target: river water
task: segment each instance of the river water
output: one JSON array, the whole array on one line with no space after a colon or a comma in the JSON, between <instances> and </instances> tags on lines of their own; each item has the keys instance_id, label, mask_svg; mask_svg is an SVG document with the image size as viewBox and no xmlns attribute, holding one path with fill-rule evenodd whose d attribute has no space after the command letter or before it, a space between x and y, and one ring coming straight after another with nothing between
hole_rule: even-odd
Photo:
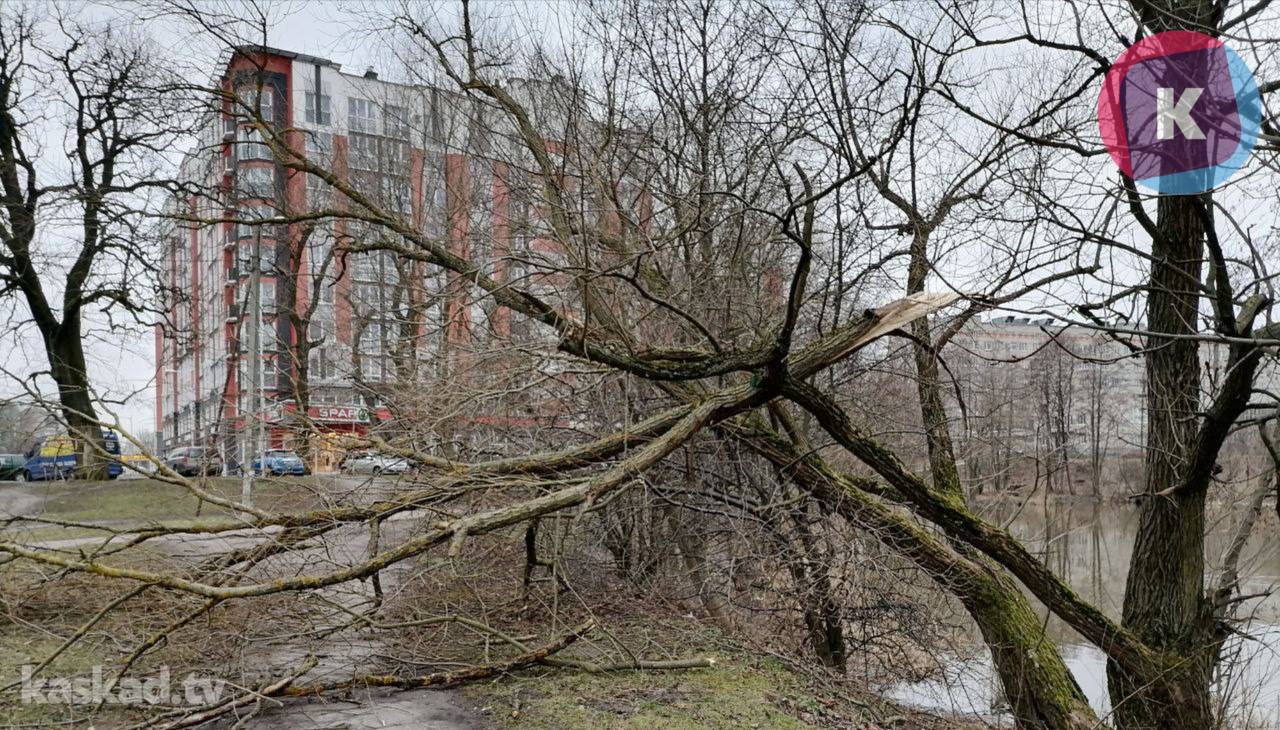
<instances>
[{"instance_id":1,"label":"river water","mask_svg":"<svg viewBox=\"0 0 1280 730\"><path fill-rule=\"evenodd\" d=\"M1027 503L989 502L977 506L991 522L1006 525L1081 595L1112 616L1118 618L1138 515L1132 505L1107 502L1033 499ZM1277 522L1269 502L1241 559L1242 594L1273 594L1242 604L1240 628L1244 636L1229 641L1223 656L1234 657L1233 671L1219 682L1217 694L1233 727L1280 729L1280 599L1272 593L1280 586L1280 541L1276 540ZM989 656L976 641L971 651L949 657L937 677L887 688L887 695L906 703L930 709L995 718L1001 716L1001 703ZM1064 658L1095 709L1104 717L1109 710L1104 655L1055 618L1048 619L1049 634L1062 648ZM1217 569L1221 555L1236 532L1236 524L1247 507L1242 503L1212 506L1206 538L1208 565Z\"/></svg>"}]
</instances>

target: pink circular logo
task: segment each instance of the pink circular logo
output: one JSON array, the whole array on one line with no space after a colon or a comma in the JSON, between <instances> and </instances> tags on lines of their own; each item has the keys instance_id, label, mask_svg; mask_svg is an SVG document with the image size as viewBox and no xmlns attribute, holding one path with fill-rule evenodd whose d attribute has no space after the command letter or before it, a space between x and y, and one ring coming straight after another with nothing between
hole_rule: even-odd
<instances>
[{"instance_id":1,"label":"pink circular logo","mask_svg":"<svg viewBox=\"0 0 1280 730\"><path fill-rule=\"evenodd\" d=\"M1102 139L1115 164L1135 182L1158 193L1182 195L1199 193L1218 187L1245 164L1257 140L1261 119L1261 103L1254 75L1238 54L1214 37L1191 31L1169 31L1141 39L1118 57L1106 75L1098 103L1098 122Z\"/></svg>"}]
</instances>

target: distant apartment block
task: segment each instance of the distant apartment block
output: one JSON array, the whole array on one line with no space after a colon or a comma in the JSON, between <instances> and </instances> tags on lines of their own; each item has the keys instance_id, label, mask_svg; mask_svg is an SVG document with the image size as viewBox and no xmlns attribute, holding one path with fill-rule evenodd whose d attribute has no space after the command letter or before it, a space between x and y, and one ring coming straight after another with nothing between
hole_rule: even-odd
<instances>
[{"instance_id":1,"label":"distant apartment block","mask_svg":"<svg viewBox=\"0 0 1280 730\"><path fill-rule=\"evenodd\" d=\"M968 323L944 353L956 378L959 397L964 399L965 428L960 429L974 441L1008 439L1021 454L1050 450L1054 443L1067 444L1072 458L1079 458L1091 450L1096 439L1101 450L1108 455L1134 453L1146 443L1145 359L1118 339L1102 331L1077 326L1069 327L1051 318L1000 316ZM1226 345L1206 342L1200 346L1204 399L1207 404L1222 377L1227 357ZM1264 365L1258 379L1261 388L1280 382L1276 368ZM1128 344L1142 350L1143 338L1128 335ZM953 399L955 418L962 416L959 400Z\"/></svg>"},{"instance_id":2,"label":"distant apartment block","mask_svg":"<svg viewBox=\"0 0 1280 730\"><path fill-rule=\"evenodd\" d=\"M957 335L947 353L957 380L957 392L965 401L968 434L974 441L995 441L1008 438L1019 452L1026 454L1050 450L1055 443L1068 444L1078 457L1097 438L1109 454L1133 451L1141 446L1145 434L1144 361L1120 342L1096 330L1065 326L1050 318L1001 316L982 321L972 321Z\"/></svg>"}]
</instances>

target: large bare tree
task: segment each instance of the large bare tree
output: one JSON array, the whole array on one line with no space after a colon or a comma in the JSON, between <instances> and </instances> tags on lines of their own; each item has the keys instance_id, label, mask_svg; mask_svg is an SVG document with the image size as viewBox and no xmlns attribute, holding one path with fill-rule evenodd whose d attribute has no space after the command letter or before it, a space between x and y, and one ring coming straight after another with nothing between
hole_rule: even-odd
<instances>
[{"instance_id":1,"label":"large bare tree","mask_svg":"<svg viewBox=\"0 0 1280 730\"><path fill-rule=\"evenodd\" d=\"M167 150L182 131L185 103L150 47L120 31L58 15L43 18L35 6L17 5L0 10L0 242L0 294L18 297L28 316L18 321L35 327L48 362L46 374L56 386L61 418L78 444L78 462L85 476L103 478L106 460L86 345L91 329L149 323L159 306L153 218L162 200L158 189L175 190Z\"/></svg>"}]
</instances>

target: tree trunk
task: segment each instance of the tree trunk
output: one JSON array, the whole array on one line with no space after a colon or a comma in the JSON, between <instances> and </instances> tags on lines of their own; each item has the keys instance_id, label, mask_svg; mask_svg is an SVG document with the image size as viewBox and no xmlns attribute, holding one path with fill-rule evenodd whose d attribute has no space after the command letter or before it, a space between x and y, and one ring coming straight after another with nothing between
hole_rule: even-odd
<instances>
[{"instance_id":1,"label":"tree trunk","mask_svg":"<svg viewBox=\"0 0 1280 730\"><path fill-rule=\"evenodd\" d=\"M1182 484L1187 474L1188 458L1199 425L1200 372L1197 341L1160 335L1196 335L1204 232L1196 198L1165 196L1158 203L1158 234L1152 242L1152 264L1147 303L1147 328L1152 332L1146 352L1147 429L1145 490L1124 595L1123 624L1151 646L1183 658L1182 671L1157 684L1149 678L1132 677L1113 664L1109 666L1110 692L1120 728L1211 728L1213 716L1210 688L1213 661L1212 612L1204 596L1204 490L1177 490L1161 496L1155 494Z\"/></svg>"},{"instance_id":2,"label":"tree trunk","mask_svg":"<svg viewBox=\"0 0 1280 730\"><path fill-rule=\"evenodd\" d=\"M43 333L50 366L50 375L57 385L63 419L75 446L76 458L75 476L79 479L100 480L107 479L109 458L106 453L102 427L97 418L86 368L78 316L72 315L52 332Z\"/></svg>"},{"instance_id":3,"label":"tree trunk","mask_svg":"<svg viewBox=\"0 0 1280 730\"><path fill-rule=\"evenodd\" d=\"M977 625L991 654L1005 696L1020 727L1050 730L1087 727L1093 723L1087 701L1038 615L1013 578L1003 569L962 543L952 546L976 566L978 575L965 590L957 593ZM926 317L911 322L918 394L928 450L931 475L935 488L964 503L965 499L956 464L940 383L940 371ZM919 231L912 243L907 293L923 292L929 269L927 235Z\"/></svg>"},{"instance_id":4,"label":"tree trunk","mask_svg":"<svg viewBox=\"0 0 1280 730\"><path fill-rule=\"evenodd\" d=\"M1004 693L1019 727L1035 730L1097 730L1098 721L1053 641L1045 635L1044 624L1009 573L970 552L966 556L915 521L865 493L833 471L804 445L797 448L772 432L759 430L744 434L748 445L780 468L788 470L796 482L837 513L925 571L936 582L959 599L978 626L992 656Z\"/></svg>"},{"instance_id":5,"label":"tree trunk","mask_svg":"<svg viewBox=\"0 0 1280 730\"><path fill-rule=\"evenodd\" d=\"M830 575L830 560L812 526L806 504L792 509L786 519L794 529L797 546L778 526L775 541L784 556L798 596L809 642L822 665L843 672L847 669L847 649L843 628L843 618Z\"/></svg>"},{"instance_id":6,"label":"tree trunk","mask_svg":"<svg viewBox=\"0 0 1280 730\"><path fill-rule=\"evenodd\" d=\"M735 627L734 613L725 595L725 590L722 581L715 579L707 568L707 561L704 541L682 532L677 533L676 541L684 566L694 590L708 615L716 625L727 631L732 631Z\"/></svg>"},{"instance_id":7,"label":"tree trunk","mask_svg":"<svg viewBox=\"0 0 1280 730\"><path fill-rule=\"evenodd\" d=\"M1045 622L1032 608L1019 586L1008 574L987 564L988 580L979 598L960 597L977 624L992 657L1006 699L1019 727L1037 730L1068 730L1098 727L1082 691L1061 656L1055 643L1045 632Z\"/></svg>"},{"instance_id":8,"label":"tree trunk","mask_svg":"<svg viewBox=\"0 0 1280 730\"><path fill-rule=\"evenodd\" d=\"M312 445L314 426L309 420L310 400L309 373L309 358L311 347L307 340L309 336L308 327L304 323L301 328L295 327L295 337L297 341L294 346L295 360L292 366L292 392L295 408L295 418L299 419L300 425L293 433L295 453L313 470L319 466L314 460Z\"/></svg>"}]
</instances>

